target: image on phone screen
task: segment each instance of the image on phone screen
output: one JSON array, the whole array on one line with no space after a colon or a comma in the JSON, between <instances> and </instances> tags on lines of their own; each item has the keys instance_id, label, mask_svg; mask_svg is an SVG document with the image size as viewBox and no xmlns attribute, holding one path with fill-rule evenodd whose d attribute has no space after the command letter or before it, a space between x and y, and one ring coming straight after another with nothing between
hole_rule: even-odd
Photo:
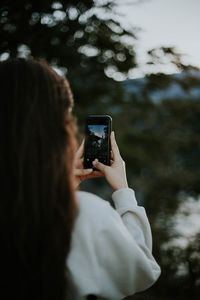
<instances>
[{"instance_id":1,"label":"image on phone screen","mask_svg":"<svg viewBox=\"0 0 200 300\"><path fill-rule=\"evenodd\" d=\"M97 158L99 161L105 164L109 165L110 163L110 143L111 121L111 117L103 115L101 116L92 116L88 117L86 122L85 137L84 163L84 168L93 168L92 161Z\"/></svg>"},{"instance_id":2,"label":"image on phone screen","mask_svg":"<svg viewBox=\"0 0 200 300\"><path fill-rule=\"evenodd\" d=\"M86 145L87 153L85 153L91 155L95 157L101 156L105 156L107 155L108 143L108 126L106 125L88 125L87 130L86 141L87 147Z\"/></svg>"}]
</instances>

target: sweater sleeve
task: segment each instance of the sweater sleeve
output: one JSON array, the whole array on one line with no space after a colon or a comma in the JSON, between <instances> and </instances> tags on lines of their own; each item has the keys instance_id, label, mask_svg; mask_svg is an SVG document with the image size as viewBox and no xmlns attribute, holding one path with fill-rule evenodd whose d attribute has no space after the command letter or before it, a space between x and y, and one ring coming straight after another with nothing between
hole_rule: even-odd
<instances>
[{"instance_id":1,"label":"sweater sleeve","mask_svg":"<svg viewBox=\"0 0 200 300\"><path fill-rule=\"evenodd\" d=\"M112 197L117 210L113 210L112 207L106 210L106 214L104 220L105 223L98 239L99 259L100 276L99 281L103 283L100 289L101 293L99 296L103 296L109 299L121 299L127 296L146 289L150 287L158 278L160 274L160 268L152 255L152 239L150 226L144 208L137 205L134 192L132 189L127 188L125 189L121 189L113 193Z\"/></svg>"},{"instance_id":2,"label":"sweater sleeve","mask_svg":"<svg viewBox=\"0 0 200 300\"><path fill-rule=\"evenodd\" d=\"M150 225L144 208L140 206L137 205L137 203L134 190L129 188L123 188L125 189L120 189L116 191L112 194L112 198L115 204L116 209L123 221L123 222L130 233L139 246L142 247L145 245L151 252L152 250L152 237Z\"/></svg>"}]
</instances>

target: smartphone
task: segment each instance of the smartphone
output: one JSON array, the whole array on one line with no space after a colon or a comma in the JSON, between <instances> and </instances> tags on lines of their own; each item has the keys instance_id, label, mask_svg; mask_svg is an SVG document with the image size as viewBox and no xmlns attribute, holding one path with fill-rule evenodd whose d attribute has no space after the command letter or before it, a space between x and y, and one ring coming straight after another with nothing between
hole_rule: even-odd
<instances>
[{"instance_id":1,"label":"smartphone","mask_svg":"<svg viewBox=\"0 0 200 300\"><path fill-rule=\"evenodd\" d=\"M84 161L84 168L94 168L92 169L97 170L92 164L92 163L96 158L101 162L106 165L110 165L110 155L111 149L110 140L110 136L112 128L112 118L108 115L89 115L86 121L85 130L85 138Z\"/></svg>"}]
</instances>

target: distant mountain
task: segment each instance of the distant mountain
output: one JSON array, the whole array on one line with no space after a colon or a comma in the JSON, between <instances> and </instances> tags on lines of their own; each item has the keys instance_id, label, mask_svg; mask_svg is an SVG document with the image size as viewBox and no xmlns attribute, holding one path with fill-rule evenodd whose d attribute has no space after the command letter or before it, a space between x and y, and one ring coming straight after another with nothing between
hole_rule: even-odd
<instances>
[{"instance_id":1,"label":"distant mountain","mask_svg":"<svg viewBox=\"0 0 200 300\"><path fill-rule=\"evenodd\" d=\"M200 100L200 70L193 68L185 70L180 73L170 75L162 74L152 74L143 78L128 80L124 81L123 85L127 93L127 100L133 95L139 99L147 97L155 103L157 103L165 99L187 99Z\"/></svg>"}]
</instances>

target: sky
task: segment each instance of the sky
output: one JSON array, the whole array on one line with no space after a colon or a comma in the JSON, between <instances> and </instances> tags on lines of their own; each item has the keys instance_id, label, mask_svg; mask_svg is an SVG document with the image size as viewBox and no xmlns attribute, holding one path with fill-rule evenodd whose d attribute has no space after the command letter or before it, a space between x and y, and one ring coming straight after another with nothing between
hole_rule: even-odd
<instances>
[{"instance_id":1,"label":"sky","mask_svg":"<svg viewBox=\"0 0 200 300\"><path fill-rule=\"evenodd\" d=\"M93 133L97 136L103 138L101 137L105 135L104 130L104 128L107 126L101 125L88 125L88 128L93 131L95 132Z\"/></svg>"},{"instance_id":2,"label":"sky","mask_svg":"<svg viewBox=\"0 0 200 300\"><path fill-rule=\"evenodd\" d=\"M138 60L141 66L139 70L134 70L130 77L141 77L150 71L162 71L166 73L173 73L177 71L176 68L168 64L165 66L160 66L159 69L151 70L143 66L148 57L145 54L146 50L162 46L175 46L176 50L184 55L183 58L184 63L200 67L200 19L199 15L200 9L200 0L117 0L118 4L117 12L124 15L120 17L120 21L126 26L135 26L140 28L137 32L138 39L136 46L138 56Z\"/></svg>"}]
</instances>

